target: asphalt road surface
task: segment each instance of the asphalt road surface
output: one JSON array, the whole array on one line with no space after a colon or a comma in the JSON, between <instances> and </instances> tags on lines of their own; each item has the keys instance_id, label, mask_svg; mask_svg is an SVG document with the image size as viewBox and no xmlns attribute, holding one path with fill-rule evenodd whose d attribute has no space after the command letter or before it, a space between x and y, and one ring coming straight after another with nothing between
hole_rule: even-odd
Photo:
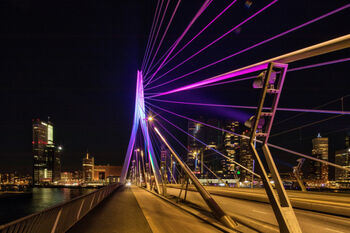
<instances>
[{"instance_id":1,"label":"asphalt road surface","mask_svg":"<svg viewBox=\"0 0 350 233\"><path fill-rule=\"evenodd\" d=\"M350 232L350 218L342 217L332 215L303 210L295 209L295 212L300 225L303 232L308 233L315 233L313 232L322 233L346 233ZM271 207L269 204L259 202L237 199L215 195L213 197L228 215L239 215L244 216L277 226L278 225ZM187 195L187 200L208 210L208 208L202 199L200 195L196 192L189 191ZM178 197L180 189L168 188L167 193Z\"/></svg>"}]
</instances>

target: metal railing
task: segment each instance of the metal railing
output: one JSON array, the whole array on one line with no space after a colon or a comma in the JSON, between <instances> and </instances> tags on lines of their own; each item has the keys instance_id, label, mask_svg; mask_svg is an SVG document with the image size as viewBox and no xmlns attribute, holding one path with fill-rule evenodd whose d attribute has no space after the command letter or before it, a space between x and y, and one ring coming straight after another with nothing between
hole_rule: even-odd
<instances>
[{"instance_id":1,"label":"metal railing","mask_svg":"<svg viewBox=\"0 0 350 233\"><path fill-rule=\"evenodd\" d=\"M68 230L88 213L95 207L103 200L107 197L121 185L119 184L113 184L97 190L85 195L77 197L73 199L44 210L40 212L32 214L6 224L0 226L0 233L31 233L29 232L38 233L62 233Z\"/></svg>"}]
</instances>

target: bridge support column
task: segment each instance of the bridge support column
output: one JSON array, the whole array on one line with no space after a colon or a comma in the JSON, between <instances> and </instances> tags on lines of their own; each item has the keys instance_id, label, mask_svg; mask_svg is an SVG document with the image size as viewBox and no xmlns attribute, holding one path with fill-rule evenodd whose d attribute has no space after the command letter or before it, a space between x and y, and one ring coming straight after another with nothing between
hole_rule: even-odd
<instances>
[{"instance_id":1,"label":"bridge support column","mask_svg":"<svg viewBox=\"0 0 350 233\"><path fill-rule=\"evenodd\" d=\"M259 104L255 116L250 119L250 126L253 124L251 128L250 142L249 144L255 158L260 167L262 180L267 194L271 204L280 228L280 232L287 233L301 233L300 227L291 204L284 188L282 181L267 144L274 117L277 107L288 65L276 63L269 63L268 69L262 74L254 85L255 88L262 88ZM277 191L277 195L275 192L260 156L254 144L255 138L263 139L262 150ZM265 110L264 106L268 103L272 104L269 111ZM269 94L270 99L267 101L267 94Z\"/></svg>"},{"instance_id":2,"label":"bridge support column","mask_svg":"<svg viewBox=\"0 0 350 233\"><path fill-rule=\"evenodd\" d=\"M226 214L211 196L209 192L205 189L194 174L190 169L180 158L177 154L167 142L163 136L161 134L157 128L153 128L164 143L168 148L176 160L182 168L188 177L193 183L197 190L200 194L208 206L211 210L214 216L222 223L227 227L231 229L235 229L238 225L231 217Z\"/></svg>"}]
</instances>

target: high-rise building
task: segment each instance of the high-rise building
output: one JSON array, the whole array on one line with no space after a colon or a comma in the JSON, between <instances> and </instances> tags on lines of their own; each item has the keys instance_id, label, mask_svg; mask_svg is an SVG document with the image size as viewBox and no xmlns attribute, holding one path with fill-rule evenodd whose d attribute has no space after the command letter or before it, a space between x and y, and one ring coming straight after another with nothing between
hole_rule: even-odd
<instances>
[{"instance_id":1,"label":"high-rise building","mask_svg":"<svg viewBox=\"0 0 350 233\"><path fill-rule=\"evenodd\" d=\"M225 132L224 135L224 141L222 149L223 149L224 154L230 158L231 160L224 158L222 160L223 174L223 178L233 178L236 174L236 166L234 162L232 161L238 161L238 157L240 148L240 138L238 135ZM227 122L224 124L224 128L229 131L239 134L240 132L240 125L238 121L234 121L232 122Z\"/></svg>"},{"instance_id":2,"label":"high-rise building","mask_svg":"<svg viewBox=\"0 0 350 233\"><path fill-rule=\"evenodd\" d=\"M195 122L189 121L188 124L188 133L193 136L193 137L188 136L188 149L187 160L186 162L190 169L195 172L199 172L200 168L199 170L198 156L205 148L206 147L193 138L194 137L203 141L205 137L204 130L205 130L204 126L200 124Z\"/></svg>"},{"instance_id":3,"label":"high-rise building","mask_svg":"<svg viewBox=\"0 0 350 233\"><path fill-rule=\"evenodd\" d=\"M51 122L45 122L38 119L33 119L32 127L33 133L32 145L33 161L33 185L40 185L44 183L49 183L60 180L61 158L61 147L56 147L54 143L53 130L53 126Z\"/></svg>"},{"instance_id":4,"label":"high-rise building","mask_svg":"<svg viewBox=\"0 0 350 233\"><path fill-rule=\"evenodd\" d=\"M251 150L249 145L249 141L250 139L245 137L241 137L240 140L240 164L245 167L251 170L255 170L253 168L253 162L254 164L253 158L253 154ZM244 169L240 169L241 176L241 180L244 181L250 181L252 178L252 174L246 170ZM243 134L241 135L248 136L250 135L250 132L247 130L241 133Z\"/></svg>"},{"instance_id":5,"label":"high-rise building","mask_svg":"<svg viewBox=\"0 0 350 233\"><path fill-rule=\"evenodd\" d=\"M328 161L328 138L324 137L322 137L319 133L318 136L312 140L313 149L312 150L312 155L316 158ZM313 162L311 168L311 178L315 179L318 183L324 184L328 182L328 167L326 164L318 162Z\"/></svg>"},{"instance_id":6,"label":"high-rise building","mask_svg":"<svg viewBox=\"0 0 350 233\"><path fill-rule=\"evenodd\" d=\"M164 144L162 144L161 147L161 152L160 159L161 157L160 164L160 168L163 181L169 180L168 179L168 177L167 164L169 160L168 158L169 156L169 152L167 148L166 148Z\"/></svg>"},{"instance_id":7,"label":"high-rise building","mask_svg":"<svg viewBox=\"0 0 350 233\"><path fill-rule=\"evenodd\" d=\"M337 150L335 153L335 163L338 165L348 168L350 168L350 147L347 148L342 150ZM346 187L349 188L350 186L350 172L348 171L337 168L335 170L335 181L341 185L342 187Z\"/></svg>"},{"instance_id":8,"label":"high-rise building","mask_svg":"<svg viewBox=\"0 0 350 233\"><path fill-rule=\"evenodd\" d=\"M95 167L94 161L94 157L90 157L88 151L86 154L86 157L83 158L82 168L83 170L83 178L84 182L89 182L94 180L94 165Z\"/></svg>"}]
</instances>

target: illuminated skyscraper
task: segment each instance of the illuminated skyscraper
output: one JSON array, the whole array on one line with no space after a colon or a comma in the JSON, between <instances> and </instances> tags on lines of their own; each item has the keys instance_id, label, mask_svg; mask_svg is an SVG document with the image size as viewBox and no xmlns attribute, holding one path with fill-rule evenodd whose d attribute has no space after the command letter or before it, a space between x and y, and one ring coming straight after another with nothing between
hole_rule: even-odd
<instances>
[{"instance_id":1,"label":"illuminated skyscraper","mask_svg":"<svg viewBox=\"0 0 350 233\"><path fill-rule=\"evenodd\" d=\"M33 159L33 185L39 185L46 182L53 182L53 171L54 167L61 169L60 168L60 157L55 155L56 154L58 155L59 152L56 153L56 149L54 144L53 135L53 126L51 122L45 122L38 119L33 119L32 127L33 133L32 147Z\"/></svg>"},{"instance_id":2,"label":"illuminated skyscraper","mask_svg":"<svg viewBox=\"0 0 350 233\"><path fill-rule=\"evenodd\" d=\"M345 167L350 168L350 148L346 148L346 149L336 151L335 156L335 163L338 165ZM350 186L350 172L337 168L335 170L335 179L337 183L338 183L343 187L349 188Z\"/></svg>"},{"instance_id":3,"label":"illuminated skyscraper","mask_svg":"<svg viewBox=\"0 0 350 233\"><path fill-rule=\"evenodd\" d=\"M89 154L88 151L85 158L83 158L82 170L83 168L83 179L85 182L89 182L94 180L94 157L89 157Z\"/></svg>"},{"instance_id":4,"label":"illuminated skyscraper","mask_svg":"<svg viewBox=\"0 0 350 233\"><path fill-rule=\"evenodd\" d=\"M224 140L223 151L226 156L233 160L231 160L224 158L222 159L223 173L223 178L234 178L236 174L236 166L234 162L232 161L237 161L238 159L239 152L240 148L240 140L239 136L225 132L224 135ZM229 122L224 125L225 129L232 132L239 133L240 129L239 128L240 126L238 121L233 121L235 122Z\"/></svg>"},{"instance_id":5,"label":"illuminated skyscraper","mask_svg":"<svg viewBox=\"0 0 350 233\"><path fill-rule=\"evenodd\" d=\"M313 147L312 151L312 155L316 158L328 161L328 138L322 137L319 133L316 139L315 137L312 141ZM311 176L312 174L318 183L323 183L323 184L328 182L328 166L325 164L319 162L315 162L314 161Z\"/></svg>"},{"instance_id":6,"label":"illuminated skyscraper","mask_svg":"<svg viewBox=\"0 0 350 233\"><path fill-rule=\"evenodd\" d=\"M253 170L253 155L251 150L249 146L249 138L240 137L240 164L245 167L251 170ZM247 171L243 169L240 169L241 177L241 181L250 181L252 178L252 174ZM247 130L243 132L242 135L249 136L250 136L250 132Z\"/></svg>"},{"instance_id":7,"label":"illuminated skyscraper","mask_svg":"<svg viewBox=\"0 0 350 233\"><path fill-rule=\"evenodd\" d=\"M186 162L190 169L195 172L199 172L198 160L198 156L204 149L206 147L193 138L194 137L203 141L204 139L204 130L205 130L204 126L200 124L195 122L189 121L188 124L188 133L193 136L193 137L188 136L188 149L189 151L187 156L187 160Z\"/></svg>"}]
</instances>

